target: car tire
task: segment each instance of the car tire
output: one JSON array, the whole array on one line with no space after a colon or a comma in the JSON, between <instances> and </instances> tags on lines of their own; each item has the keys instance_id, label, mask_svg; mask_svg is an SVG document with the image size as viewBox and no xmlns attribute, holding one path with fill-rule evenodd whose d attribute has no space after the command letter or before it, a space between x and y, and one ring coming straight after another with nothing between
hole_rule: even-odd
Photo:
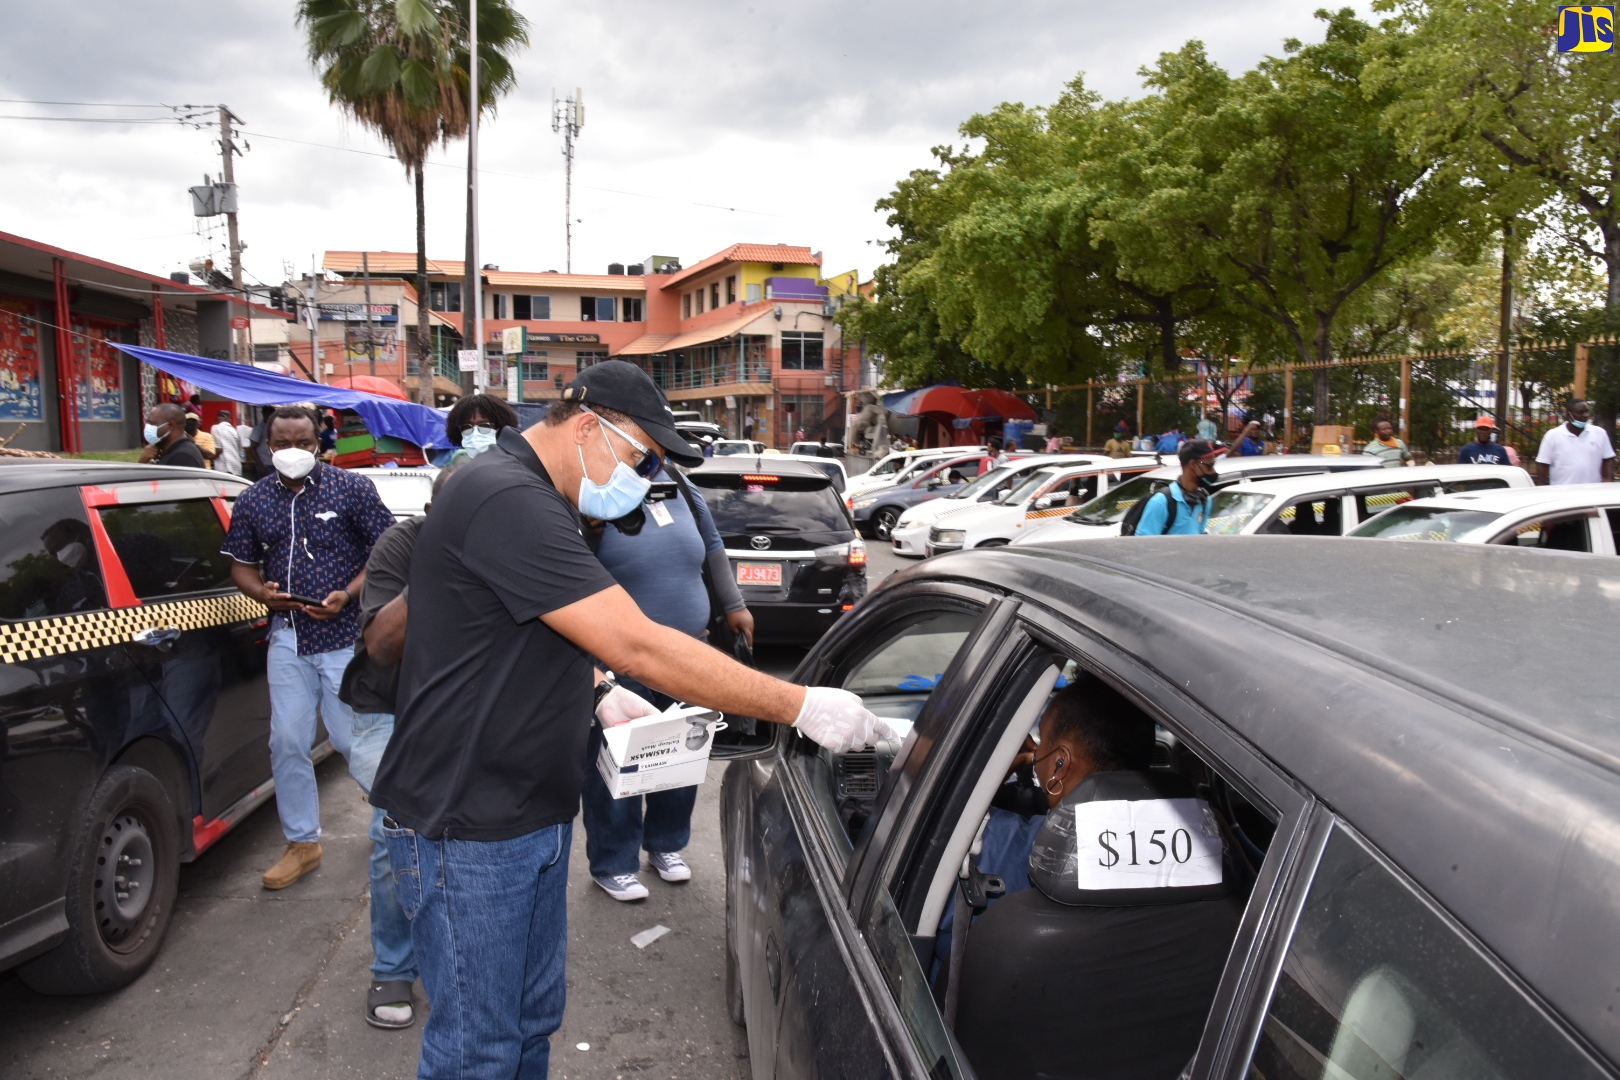
<instances>
[{"instance_id":1,"label":"car tire","mask_svg":"<svg viewBox=\"0 0 1620 1080\"><path fill-rule=\"evenodd\" d=\"M977 545L978 548L990 548L994 547L1007 546L1009 541L1002 538L992 538Z\"/></svg>"},{"instance_id":2,"label":"car tire","mask_svg":"<svg viewBox=\"0 0 1620 1080\"><path fill-rule=\"evenodd\" d=\"M886 542L890 540L893 530L899 519L901 512L897 507L882 507L871 516L871 531L876 539Z\"/></svg>"},{"instance_id":3,"label":"car tire","mask_svg":"<svg viewBox=\"0 0 1620 1080\"><path fill-rule=\"evenodd\" d=\"M117 764L109 769L92 795L81 824L69 875L66 907L69 935L58 947L19 969L19 978L35 992L58 995L99 993L121 988L139 977L155 959L172 918L179 874L180 842L173 798L160 780L143 768Z\"/></svg>"}]
</instances>

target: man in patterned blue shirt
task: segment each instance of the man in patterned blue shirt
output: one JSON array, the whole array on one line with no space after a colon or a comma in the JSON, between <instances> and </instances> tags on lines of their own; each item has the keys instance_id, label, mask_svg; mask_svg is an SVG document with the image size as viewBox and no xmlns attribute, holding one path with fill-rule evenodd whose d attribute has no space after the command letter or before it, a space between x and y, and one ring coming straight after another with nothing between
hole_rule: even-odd
<instances>
[{"instance_id":1,"label":"man in patterned blue shirt","mask_svg":"<svg viewBox=\"0 0 1620 1080\"><path fill-rule=\"evenodd\" d=\"M275 474L260 480L236 501L223 551L234 559L232 579L243 593L272 609L268 672L272 708L270 746L278 809L288 845L283 857L262 877L265 889L284 889L321 864L319 801L311 755L319 709L334 748L348 758L353 713L338 697L343 672L353 654L359 616L358 597L371 547L394 520L370 480L318 462L318 425L313 412L300 406L278 407L267 427Z\"/></svg>"}]
</instances>

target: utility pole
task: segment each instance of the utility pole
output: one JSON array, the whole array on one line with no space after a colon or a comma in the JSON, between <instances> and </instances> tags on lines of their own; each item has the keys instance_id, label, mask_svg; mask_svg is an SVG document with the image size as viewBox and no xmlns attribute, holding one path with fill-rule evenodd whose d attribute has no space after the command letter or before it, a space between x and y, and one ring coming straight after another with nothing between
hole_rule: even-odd
<instances>
[{"instance_id":1,"label":"utility pole","mask_svg":"<svg viewBox=\"0 0 1620 1080\"><path fill-rule=\"evenodd\" d=\"M479 71L477 17L478 0L469 0L469 110L467 188L467 235L463 306L464 348L476 350L479 364L473 374L473 389L481 393L487 384L487 365L482 335L481 272L479 259L477 197L477 157L479 110Z\"/></svg>"},{"instance_id":2,"label":"utility pole","mask_svg":"<svg viewBox=\"0 0 1620 1080\"><path fill-rule=\"evenodd\" d=\"M319 276L316 256L312 254L312 269L310 279L310 294L306 311L310 338L310 355L311 371L316 382L320 384L324 371L319 357L318 338L319 308Z\"/></svg>"},{"instance_id":3,"label":"utility pole","mask_svg":"<svg viewBox=\"0 0 1620 1080\"><path fill-rule=\"evenodd\" d=\"M376 360L374 347L372 301L371 287L370 283L368 253L363 251L362 256L364 287L364 300L366 307L366 328L369 375L376 376Z\"/></svg>"},{"instance_id":4,"label":"utility pole","mask_svg":"<svg viewBox=\"0 0 1620 1080\"><path fill-rule=\"evenodd\" d=\"M571 229L573 222L571 211L571 176L575 153L574 143L585 123L585 113L582 88L576 88L575 94L559 102L553 88L552 115L552 125L554 133L563 133L563 155L565 159L565 271L571 274Z\"/></svg>"},{"instance_id":5,"label":"utility pole","mask_svg":"<svg viewBox=\"0 0 1620 1080\"><path fill-rule=\"evenodd\" d=\"M1503 244L1500 293L1499 330L1500 353L1498 358L1495 400L1496 421L1499 441L1504 441L1508 438L1511 386L1511 341L1513 330L1513 270L1512 245L1514 234L1513 219L1504 219L1502 231Z\"/></svg>"},{"instance_id":6,"label":"utility pole","mask_svg":"<svg viewBox=\"0 0 1620 1080\"><path fill-rule=\"evenodd\" d=\"M239 239L237 215L233 198L226 213L231 277L233 294L232 301L232 311L236 299L243 298L243 284L240 260L241 245ZM233 119L240 122L226 105L220 104L218 108L223 169L222 178L224 183L234 189L234 169L233 158L237 151L233 143L231 123ZM231 360L239 363L238 346L240 332L232 328L231 333Z\"/></svg>"}]
</instances>

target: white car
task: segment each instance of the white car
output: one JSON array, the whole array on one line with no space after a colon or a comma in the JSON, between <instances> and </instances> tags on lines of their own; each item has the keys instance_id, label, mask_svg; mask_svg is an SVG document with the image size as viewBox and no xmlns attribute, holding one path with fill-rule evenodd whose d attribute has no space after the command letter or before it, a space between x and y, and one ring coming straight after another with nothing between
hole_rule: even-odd
<instances>
[{"instance_id":1,"label":"white car","mask_svg":"<svg viewBox=\"0 0 1620 1080\"><path fill-rule=\"evenodd\" d=\"M1360 525L1349 535L1397 540L1493 544L1535 549L1583 552L1608 555L1620 555L1620 483L1594 483L1445 494L1417 500L1394 507Z\"/></svg>"},{"instance_id":2,"label":"white car","mask_svg":"<svg viewBox=\"0 0 1620 1080\"><path fill-rule=\"evenodd\" d=\"M1156 469L1156 461L1146 457L1119 459L1100 457L1084 463L1056 467L1045 464L998 501L970 505L935 521L930 527L924 551L931 556L942 552L1008 544L1027 530L1036 530L1131 478Z\"/></svg>"},{"instance_id":3,"label":"white car","mask_svg":"<svg viewBox=\"0 0 1620 1080\"><path fill-rule=\"evenodd\" d=\"M1105 455L1065 454L1018 458L987 472L953 494L906 508L889 534L895 554L914 557L925 557L929 530L937 521L966 507L998 500L1040 469L1056 466L1110 461Z\"/></svg>"},{"instance_id":4,"label":"white car","mask_svg":"<svg viewBox=\"0 0 1620 1080\"><path fill-rule=\"evenodd\" d=\"M395 517L396 522L423 515L431 498L433 481L440 470L432 467L402 468L364 467L345 471L367 477L374 484L384 504Z\"/></svg>"},{"instance_id":5,"label":"white car","mask_svg":"<svg viewBox=\"0 0 1620 1080\"><path fill-rule=\"evenodd\" d=\"M1443 493L1530 487L1533 482L1528 472L1516 466L1465 464L1446 464L1332 475L1316 475L1245 481L1222 489L1210 498L1208 533L1218 535L1276 534L1342 537L1369 519L1399 505Z\"/></svg>"},{"instance_id":6,"label":"white car","mask_svg":"<svg viewBox=\"0 0 1620 1080\"><path fill-rule=\"evenodd\" d=\"M1034 534L1014 539L1013 544L1044 543L1118 536L1122 519L1137 502L1163 488L1180 476L1181 466L1172 463L1117 487ZM1380 460L1363 455L1290 455L1223 456L1216 461L1217 483L1223 486L1251 478L1359 471L1383 467Z\"/></svg>"},{"instance_id":7,"label":"white car","mask_svg":"<svg viewBox=\"0 0 1620 1080\"><path fill-rule=\"evenodd\" d=\"M935 462L945 457L966 456L977 451L987 451L986 447L959 446L891 452L876 462L868 471L849 480L849 494L853 496L899 483L928 467L928 462Z\"/></svg>"}]
</instances>

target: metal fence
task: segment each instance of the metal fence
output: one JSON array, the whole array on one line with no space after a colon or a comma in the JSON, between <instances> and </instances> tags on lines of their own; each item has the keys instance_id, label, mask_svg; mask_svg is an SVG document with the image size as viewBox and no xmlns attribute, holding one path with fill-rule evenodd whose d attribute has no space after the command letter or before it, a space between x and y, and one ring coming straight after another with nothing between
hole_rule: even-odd
<instances>
[{"instance_id":1,"label":"metal fence","mask_svg":"<svg viewBox=\"0 0 1620 1080\"><path fill-rule=\"evenodd\" d=\"M1560 421L1563 404L1572 397L1598 396L1600 416L1620 380L1620 339L1612 337L1588 342L1520 342L1510 351L1510 398L1499 411L1494 395L1501 353L1464 351L1340 358L1323 365L1257 365L1234 359L1165 375L1048 388L1032 397L1036 405L1044 404L1059 434L1082 446L1101 446L1121 422L1133 436L1177 428L1190 435L1201 416L1229 417L1223 439L1247 419L1265 420L1267 440L1295 452L1309 452L1320 425L1331 425L1346 450L1367 442L1378 419L1389 419L1409 445L1430 460L1445 461L1473 437L1474 421L1483 414L1501 418L1501 441L1522 449L1537 447L1544 432ZM1316 416L1316 376L1326 373L1328 411Z\"/></svg>"}]
</instances>

